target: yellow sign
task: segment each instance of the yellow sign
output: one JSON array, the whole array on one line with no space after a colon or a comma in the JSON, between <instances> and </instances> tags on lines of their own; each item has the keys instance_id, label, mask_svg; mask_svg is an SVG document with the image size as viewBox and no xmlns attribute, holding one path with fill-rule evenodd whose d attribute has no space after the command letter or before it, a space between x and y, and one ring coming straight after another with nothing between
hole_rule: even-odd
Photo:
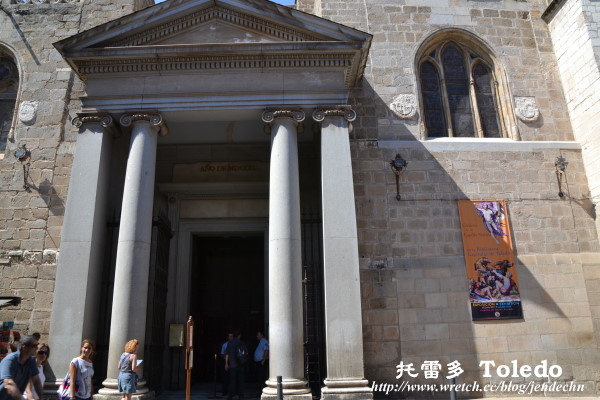
<instances>
[{"instance_id":1,"label":"yellow sign","mask_svg":"<svg viewBox=\"0 0 600 400\"><path fill-rule=\"evenodd\" d=\"M514 253L506 204L504 201L459 201L458 206L460 218L472 316L473 320L523 318L516 268L514 260Z\"/></svg>"}]
</instances>

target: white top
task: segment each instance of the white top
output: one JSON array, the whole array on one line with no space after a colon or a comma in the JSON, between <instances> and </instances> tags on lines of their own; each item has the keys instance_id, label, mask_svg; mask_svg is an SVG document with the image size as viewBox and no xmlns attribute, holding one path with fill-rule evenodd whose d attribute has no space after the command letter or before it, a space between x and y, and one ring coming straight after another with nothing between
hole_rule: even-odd
<instances>
[{"instance_id":1,"label":"white top","mask_svg":"<svg viewBox=\"0 0 600 400\"><path fill-rule=\"evenodd\" d=\"M77 390L75 394L77 398L86 399L90 398L92 395L92 377L94 373L93 364L82 359L76 356L71 362L71 364L75 364L76 370L76 384Z\"/></svg>"},{"instance_id":2,"label":"white top","mask_svg":"<svg viewBox=\"0 0 600 400\"><path fill-rule=\"evenodd\" d=\"M43 368L43 364L38 367L39 374L38 375L43 389L45 382L45 376ZM37 393L34 386L32 385L30 386L31 390L34 395L37 399L41 399L43 397ZM23 399L28 399L26 390L23 394Z\"/></svg>"}]
</instances>

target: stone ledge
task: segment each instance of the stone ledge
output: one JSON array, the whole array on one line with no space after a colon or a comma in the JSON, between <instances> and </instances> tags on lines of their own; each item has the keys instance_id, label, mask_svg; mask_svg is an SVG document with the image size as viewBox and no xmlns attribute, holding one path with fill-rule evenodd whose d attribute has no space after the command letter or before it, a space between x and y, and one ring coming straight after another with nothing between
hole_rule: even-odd
<instances>
[{"instance_id":1,"label":"stone ledge","mask_svg":"<svg viewBox=\"0 0 600 400\"><path fill-rule=\"evenodd\" d=\"M467 151L486 152L538 152L546 150L570 150L581 151L581 144L573 141L518 141L504 138L500 139L486 138L438 138L421 141L419 140L378 140L378 147L382 149L394 149L413 148L422 149L432 152L438 152L442 151L447 152Z\"/></svg>"}]
</instances>

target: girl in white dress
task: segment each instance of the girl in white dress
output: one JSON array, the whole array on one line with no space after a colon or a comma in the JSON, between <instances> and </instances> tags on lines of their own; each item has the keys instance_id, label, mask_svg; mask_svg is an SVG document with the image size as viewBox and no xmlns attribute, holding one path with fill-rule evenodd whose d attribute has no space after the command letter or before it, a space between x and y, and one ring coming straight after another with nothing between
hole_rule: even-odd
<instances>
[{"instance_id":1,"label":"girl in white dress","mask_svg":"<svg viewBox=\"0 0 600 400\"><path fill-rule=\"evenodd\" d=\"M92 382L92 377L94 373L92 358L95 353L95 342L89 339L83 339L80 356L73 359L70 364L69 370L71 383L69 388L71 400L87 400L91 398L93 393Z\"/></svg>"}]
</instances>

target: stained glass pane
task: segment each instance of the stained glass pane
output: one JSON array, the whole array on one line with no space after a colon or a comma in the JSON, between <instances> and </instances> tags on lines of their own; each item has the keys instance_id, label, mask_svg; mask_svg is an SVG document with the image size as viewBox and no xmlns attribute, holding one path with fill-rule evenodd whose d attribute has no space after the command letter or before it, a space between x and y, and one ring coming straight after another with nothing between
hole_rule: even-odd
<instances>
[{"instance_id":1,"label":"stained glass pane","mask_svg":"<svg viewBox=\"0 0 600 400\"><path fill-rule=\"evenodd\" d=\"M469 94L469 83L464 54L455 46L451 45L445 49L442 56L442 60L452 123L453 135L459 137L471 137L475 136L475 132L472 114L472 109Z\"/></svg>"},{"instance_id":2,"label":"stained glass pane","mask_svg":"<svg viewBox=\"0 0 600 400\"><path fill-rule=\"evenodd\" d=\"M427 61L421 65L420 72L420 77L424 109L424 118L427 131L428 137L442 137L447 136L447 132L444 115L439 75L437 68L431 62Z\"/></svg>"},{"instance_id":3,"label":"stained glass pane","mask_svg":"<svg viewBox=\"0 0 600 400\"><path fill-rule=\"evenodd\" d=\"M480 62L473 68L473 76L475 83L475 91L483 132L485 137L492 137L497 138L502 137L498 124L497 112L492 89L492 75L490 69L484 64Z\"/></svg>"}]
</instances>

